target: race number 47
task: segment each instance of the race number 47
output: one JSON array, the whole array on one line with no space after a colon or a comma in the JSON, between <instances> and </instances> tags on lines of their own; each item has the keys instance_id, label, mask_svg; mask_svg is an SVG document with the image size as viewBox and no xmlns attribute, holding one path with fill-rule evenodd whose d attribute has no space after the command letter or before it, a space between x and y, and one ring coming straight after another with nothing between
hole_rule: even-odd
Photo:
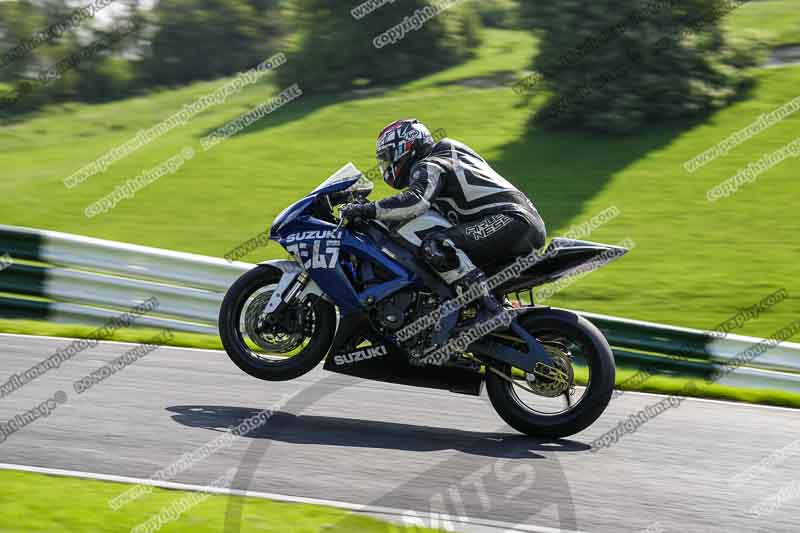
<instances>
[{"instance_id":1,"label":"race number 47","mask_svg":"<svg viewBox=\"0 0 800 533\"><path fill-rule=\"evenodd\" d=\"M309 250L309 243L303 242L289 245L285 248L300 261L306 269L330 269L335 268L338 262L341 240L314 240Z\"/></svg>"}]
</instances>

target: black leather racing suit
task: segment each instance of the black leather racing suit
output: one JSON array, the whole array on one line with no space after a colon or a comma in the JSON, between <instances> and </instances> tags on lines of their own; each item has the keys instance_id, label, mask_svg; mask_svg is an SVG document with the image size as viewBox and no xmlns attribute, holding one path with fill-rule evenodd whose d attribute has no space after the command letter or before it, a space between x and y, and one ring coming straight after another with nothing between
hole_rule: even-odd
<instances>
[{"instance_id":1,"label":"black leather racing suit","mask_svg":"<svg viewBox=\"0 0 800 533\"><path fill-rule=\"evenodd\" d=\"M499 174L481 157L466 145L452 139L444 139L433 147L431 152L411 167L409 188L399 194L376 202L376 218L387 222L408 220L424 214L428 209L433 208L444 215L454 226L426 236L425 241L450 241L458 250L463 251L474 264L484 270L510 262L514 257L526 254L543 246L546 238L545 226L532 202L521 192ZM448 269L437 267L440 272Z\"/></svg>"}]
</instances>

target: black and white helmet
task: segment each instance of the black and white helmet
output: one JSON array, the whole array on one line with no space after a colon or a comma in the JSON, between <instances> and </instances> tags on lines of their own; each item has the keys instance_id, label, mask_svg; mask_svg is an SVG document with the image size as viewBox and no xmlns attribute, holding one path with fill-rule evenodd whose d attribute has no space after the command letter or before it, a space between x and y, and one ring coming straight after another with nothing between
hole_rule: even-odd
<instances>
[{"instance_id":1,"label":"black and white helmet","mask_svg":"<svg viewBox=\"0 0 800 533\"><path fill-rule=\"evenodd\" d=\"M435 144L433 137L428 128L416 119L407 119L393 122L382 130L378 137L376 150L376 154L383 176L384 181L394 189L405 189L409 183L411 167L415 162L429 153Z\"/></svg>"}]
</instances>

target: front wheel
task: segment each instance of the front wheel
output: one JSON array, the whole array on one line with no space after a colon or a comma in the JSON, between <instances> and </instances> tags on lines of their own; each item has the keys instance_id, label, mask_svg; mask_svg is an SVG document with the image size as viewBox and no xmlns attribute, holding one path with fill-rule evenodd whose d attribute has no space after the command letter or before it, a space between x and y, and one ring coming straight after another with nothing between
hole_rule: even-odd
<instances>
[{"instance_id":1,"label":"front wheel","mask_svg":"<svg viewBox=\"0 0 800 533\"><path fill-rule=\"evenodd\" d=\"M332 343L336 327L336 319L334 307L323 299L312 296L295 302L279 317L263 317L263 311L277 287L282 275L282 271L266 265L261 265L246 273L233 284L226 294L221 307L219 321L219 330L223 345L231 360L243 371L257 378L272 381L283 381L293 379L311 370L327 355Z\"/></svg>"},{"instance_id":2,"label":"front wheel","mask_svg":"<svg viewBox=\"0 0 800 533\"><path fill-rule=\"evenodd\" d=\"M546 310L525 315L518 320L521 326L541 343L552 359L557 372L548 375L544 373L530 374L509 365L498 365L486 370L487 391L494 409L511 426L526 435L549 438L562 438L579 432L591 425L603 413L611 398L615 382L615 366L613 354L604 336L596 327L583 317L562 310ZM516 342L504 334L504 341L519 349L526 349L523 341Z\"/></svg>"}]
</instances>

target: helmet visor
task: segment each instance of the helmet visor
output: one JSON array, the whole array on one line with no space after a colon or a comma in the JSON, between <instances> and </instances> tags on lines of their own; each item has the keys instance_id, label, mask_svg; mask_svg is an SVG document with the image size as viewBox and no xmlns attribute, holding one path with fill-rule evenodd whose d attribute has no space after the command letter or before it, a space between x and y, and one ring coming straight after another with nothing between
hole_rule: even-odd
<instances>
[{"instance_id":1,"label":"helmet visor","mask_svg":"<svg viewBox=\"0 0 800 533\"><path fill-rule=\"evenodd\" d=\"M380 150L376 153L377 157L377 161L382 174L385 176L387 172L393 165L393 151L391 147L387 147Z\"/></svg>"}]
</instances>

